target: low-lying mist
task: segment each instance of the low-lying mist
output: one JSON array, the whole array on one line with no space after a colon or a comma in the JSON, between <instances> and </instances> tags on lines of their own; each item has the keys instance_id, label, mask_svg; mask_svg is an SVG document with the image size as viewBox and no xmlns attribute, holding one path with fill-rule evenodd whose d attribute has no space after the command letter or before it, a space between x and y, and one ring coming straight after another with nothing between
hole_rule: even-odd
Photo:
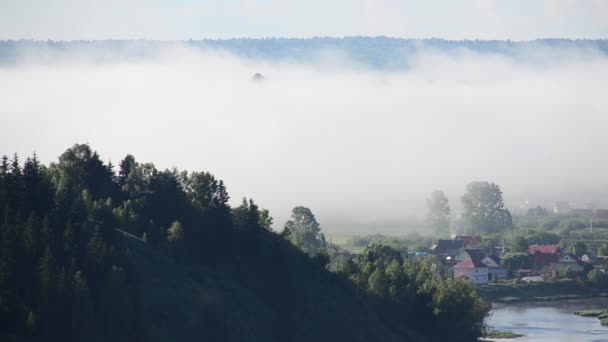
<instances>
[{"instance_id":1,"label":"low-lying mist","mask_svg":"<svg viewBox=\"0 0 608 342\"><path fill-rule=\"evenodd\" d=\"M296 205L310 206L326 231L349 222L400 221L424 216L425 199L432 190L443 189L456 209L466 183L475 180L489 180L502 186L507 206L515 209L527 198L531 204L549 205L554 199L608 206L608 162L604 152L608 147L608 57L588 50L574 51L569 58L553 59L550 51L537 51L529 64L496 54L479 54L464 50L448 54L432 50L417 53L406 71L378 70L355 63L340 53L325 53L314 62L247 60L217 51L201 51L175 45L150 58L95 61L76 52L49 59L32 53L13 65L0 66L0 154L19 153L23 158L35 151L43 162L50 162L75 142L88 143L106 159L116 164L129 152L139 161L152 161L159 167L210 171L226 182L234 204L246 195L271 211L278 229ZM261 73L264 78L260 83L252 80L253 73Z\"/></svg>"}]
</instances>

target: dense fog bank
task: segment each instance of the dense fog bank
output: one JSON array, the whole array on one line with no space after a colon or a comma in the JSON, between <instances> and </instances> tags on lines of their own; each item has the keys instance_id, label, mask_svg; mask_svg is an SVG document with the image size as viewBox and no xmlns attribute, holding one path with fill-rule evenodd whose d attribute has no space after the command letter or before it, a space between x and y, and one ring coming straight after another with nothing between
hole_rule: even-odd
<instances>
[{"instance_id":1,"label":"dense fog bank","mask_svg":"<svg viewBox=\"0 0 608 342\"><path fill-rule=\"evenodd\" d=\"M517 208L527 199L532 204L549 205L554 199L607 206L608 166L601 152L608 146L605 86L608 81L608 59L601 50L575 47L564 48L559 59L547 49L522 50L516 59L512 54L478 51L464 47L449 51L432 48L418 49L408 56L408 68L395 70L365 65L337 49L327 49L313 59L299 61L241 57L222 50L192 48L186 44L169 44L146 58L107 58L100 64L99 55L72 51L49 55L34 49L19 55L19 62L0 65L0 128L0 155L18 151L23 157L35 151L44 163L54 160L70 144L88 142L115 163L124 157L122 151L131 151L140 161L155 160L158 167L208 170L223 177L236 204L246 195L270 210L280 227L292 207L302 204L314 208L320 222L362 222L411 220L424 214L424 200L433 189L444 189L456 209L467 182L474 180L490 180L502 186L508 207ZM259 72L265 77L260 83L252 81L252 74Z\"/></svg>"}]
</instances>

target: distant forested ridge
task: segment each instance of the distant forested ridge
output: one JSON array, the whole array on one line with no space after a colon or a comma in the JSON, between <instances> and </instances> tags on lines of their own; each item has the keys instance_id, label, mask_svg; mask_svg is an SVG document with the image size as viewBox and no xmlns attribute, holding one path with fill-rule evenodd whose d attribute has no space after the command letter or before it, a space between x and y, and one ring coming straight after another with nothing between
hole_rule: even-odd
<instances>
[{"instance_id":1,"label":"distant forested ridge","mask_svg":"<svg viewBox=\"0 0 608 342\"><path fill-rule=\"evenodd\" d=\"M425 51L440 52L450 54L467 50L480 54L493 54L506 56L517 61L531 61L535 63L545 63L560 59L567 59L577 54L589 52L595 54L608 55L608 40L541 39L531 41L479 40L408 39L385 37L369 37L359 36L342 38L326 37L317 37L308 39L280 38L253 39L243 38L216 40L208 39L177 41L115 40L89 41L33 41L29 40L9 41L0 41L0 65L8 65L30 60L34 57L50 60L62 54L77 53L79 57L87 57L101 61L106 60L144 58L155 56L166 48L178 45L190 47L202 51L217 50L227 52L243 58L280 61L316 62L332 52L367 67L385 69L407 69L418 52Z\"/></svg>"},{"instance_id":2,"label":"distant forested ridge","mask_svg":"<svg viewBox=\"0 0 608 342\"><path fill-rule=\"evenodd\" d=\"M325 251L298 249L309 238L296 232L305 223L319 236L319 226L312 218L310 211L302 207L294 208L294 221L282 235L270 230L270 214L250 199L235 207L230 206L226 185L211 173L156 169L153 164L140 162L129 154L116 165L103 162L100 156L86 144L68 148L57 161L47 166L40 163L35 155L22 160L16 155L0 159L0 340L5 341L408 341L474 341L482 334L489 307L477 297L471 284L450 278L430 260L413 264L403 260L398 252L387 246L372 245L355 261L348 258L337 260L335 273L327 270L328 259Z\"/></svg>"}]
</instances>

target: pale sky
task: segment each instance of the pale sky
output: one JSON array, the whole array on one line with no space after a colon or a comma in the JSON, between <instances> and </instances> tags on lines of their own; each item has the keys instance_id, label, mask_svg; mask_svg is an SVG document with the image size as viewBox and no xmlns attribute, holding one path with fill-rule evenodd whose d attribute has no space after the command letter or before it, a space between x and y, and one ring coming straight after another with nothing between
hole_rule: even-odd
<instances>
[{"instance_id":1,"label":"pale sky","mask_svg":"<svg viewBox=\"0 0 608 342\"><path fill-rule=\"evenodd\" d=\"M49 39L62 40L85 39L185 39L251 37L303 37L322 36L383 35L407 38L494 39L528 40L539 38L608 38L608 0L348 0L281 0L212 0L206 1L184 0L0 0L0 39Z\"/></svg>"}]
</instances>

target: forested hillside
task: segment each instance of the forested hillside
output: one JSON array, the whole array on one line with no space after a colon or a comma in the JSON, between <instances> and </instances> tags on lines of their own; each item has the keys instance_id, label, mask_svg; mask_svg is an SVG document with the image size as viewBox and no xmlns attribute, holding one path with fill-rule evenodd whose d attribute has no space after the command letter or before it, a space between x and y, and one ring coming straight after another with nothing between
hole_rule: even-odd
<instances>
[{"instance_id":1,"label":"forested hillside","mask_svg":"<svg viewBox=\"0 0 608 342\"><path fill-rule=\"evenodd\" d=\"M239 207L229 207L226 185L210 173L155 169L153 164L139 162L129 154L116 166L105 162L87 145L74 145L48 166L42 165L34 155L21 162L17 156L0 160L0 337L4 340L31 341L410 341L438 340L473 341L481 334L488 307L477 298L470 284L449 279L432 263L408 263L388 247L372 246L357 261L339 260L335 274L327 270L327 252L304 253L283 235L269 230L270 216L251 200L244 200ZM293 224L288 230L292 235L297 226Z\"/></svg>"}]
</instances>

